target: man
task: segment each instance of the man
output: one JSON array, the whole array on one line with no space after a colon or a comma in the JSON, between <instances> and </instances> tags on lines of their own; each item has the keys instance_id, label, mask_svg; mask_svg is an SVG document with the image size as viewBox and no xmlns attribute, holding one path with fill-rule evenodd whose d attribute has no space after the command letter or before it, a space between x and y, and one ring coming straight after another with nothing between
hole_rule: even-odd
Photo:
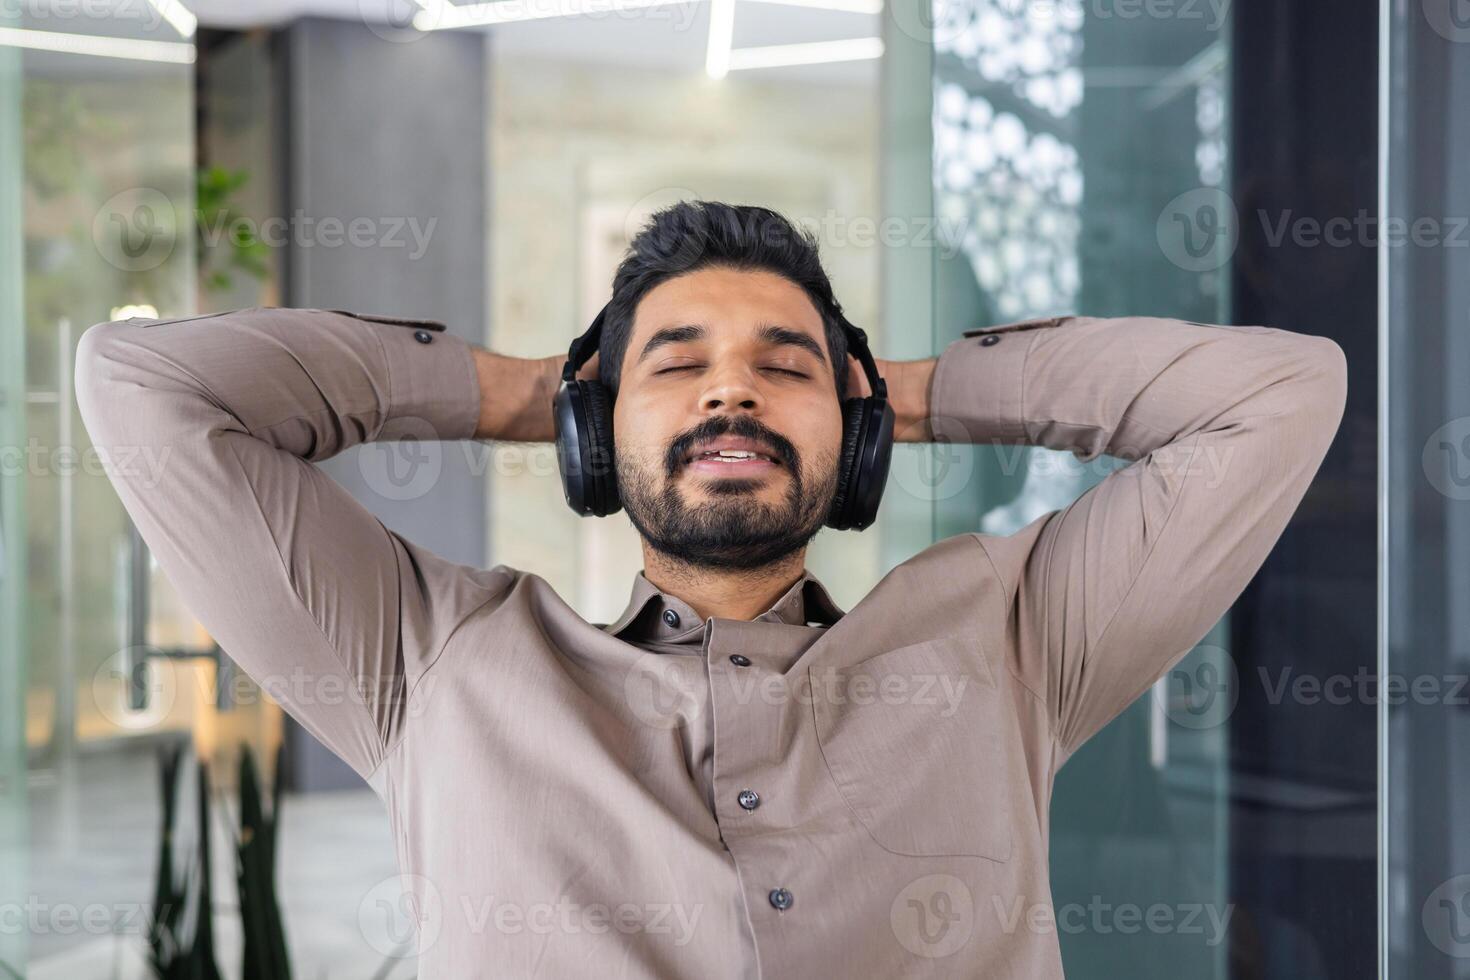
<instances>
[{"instance_id":1,"label":"man","mask_svg":"<svg viewBox=\"0 0 1470 980\"><path fill-rule=\"evenodd\" d=\"M615 280L596 372L611 391L620 500L643 539L644 565L623 616L605 627L585 623L539 576L500 565L487 570L450 565L388 531L312 464L417 419L446 439L549 440L560 357L526 363L475 349L426 323L315 310L256 309L178 321L103 323L85 333L78 355L78 400L96 444L170 451L159 487L113 477L126 507L179 591L229 655L365 778L386 803L418 922L423 977L1061 977L1058 938L1031 910L1048 907L1047 828L1053 778L1069 756L1191 648L1229 607L1276 541L1325 454L1345 405L1345 358L1332 341L1261 327L1217 327L1163 319L1062 317L969 331L934 360L881 364L902 440L957 433L976 443L1027 444L1135 460L1071 503L1006 538L969 533L941 540L892 571L845 614L804 568L804 550L831 506L842 430L841 395L865 393L845 349L841 312L811 242L768 210L692 201L658 213L632 244Z\"/></svg>"}]
</instances>

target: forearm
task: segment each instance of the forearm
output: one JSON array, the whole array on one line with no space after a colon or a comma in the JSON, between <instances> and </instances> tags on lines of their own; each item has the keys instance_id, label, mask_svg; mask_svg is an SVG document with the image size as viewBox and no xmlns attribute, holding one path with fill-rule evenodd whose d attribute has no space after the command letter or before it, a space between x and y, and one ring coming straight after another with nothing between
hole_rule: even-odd
<instances>
[{"instance_id":1,"label":"forearm","mask_svg":"<svg viewBox=\"0 0 1470 980\"><path fill-rule=\"evenodd\" d=\"M1234 421L1256 415L1313 413L1321 396L1320 380L1339 366L1342 352L1328 339L1259 326L1223 327L1150 317L1091 318L1067 317L971 331L945 349L936 366L931 384L930 423L937 438L982 443L1032 445L1072 452L1084 460L1103 454L1132 460L1195 434L1228 428Z\"/></svg>"},{"instance_id":2,"label":"forearm","mask_svg":"<svg viewBox=\"0 0 1470 980\"><path fill-rule=\"evenodd\" d=\"M474 434L474 439L525 442L551 442L554 438L553 402L560 380L560 371L565 361L564 357L525 359L501 355L482 348L475 348L473 354L480 399L478 420Z\"/></svg>"},{"instance_id":3,"label":"forearm","mask_svg":"<svg viewBox=\"0 0 1470 980\"><path fill-rule=\"evenodd\" d=\"M884 362L881 369L885 383L888 387L890 404L895 414L894 434L896 442L933 442L931 412L933 379L939 359L935 357L915 361L895 362Z\"/></svg>"}]
</instances>

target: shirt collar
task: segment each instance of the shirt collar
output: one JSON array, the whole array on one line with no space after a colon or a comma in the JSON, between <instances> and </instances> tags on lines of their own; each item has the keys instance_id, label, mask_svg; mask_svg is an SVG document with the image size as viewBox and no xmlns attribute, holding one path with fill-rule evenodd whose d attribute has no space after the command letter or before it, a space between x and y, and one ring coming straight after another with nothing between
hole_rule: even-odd
<instances>
[{"instance_id":1,"label":"shirt collar","mask_svg":"<svg viewBox=\"0 0 1470 980\"><path fill-rule=\"evenodd\" d=\"M634 578L629 602L621 616L604 630L625 640L657 640L667 642L689 641L700 637L705 622L688 603L674 595L660 591L640 570ZM830 627L845 614L817 578L805 569L802 575L758 620L804 626L811 622ZM675 615L670 618L664 614L670 609Z\"/></svg>"}]
</instances>

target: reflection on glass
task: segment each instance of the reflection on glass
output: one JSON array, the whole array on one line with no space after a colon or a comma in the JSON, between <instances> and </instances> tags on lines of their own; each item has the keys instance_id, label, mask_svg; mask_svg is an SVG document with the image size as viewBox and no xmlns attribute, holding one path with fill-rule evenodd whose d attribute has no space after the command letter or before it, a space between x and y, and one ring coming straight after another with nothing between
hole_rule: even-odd
<instances>
[{"instance_id":1,"label":"reflection on glass","mask_svg":"<svg viewBox=\"0 0 1470 980\"><path fill-rule=\"evenodd\" d=\"M24 343L22 297L23 258L20 215L21 59L17 50L0 46L0 445L8 451L0 471L0 908L19 909L30 887L26 853L27 793L25 745L25 641L23 609L26 568L23 468L17 467L8 449L24 445ZM27 970L29 940L24 930L0 927L0 977L22 976ZM13 26L14 10L0 6L0 27Z\"/></svg>"},{"instance_id":2,"label":"reflection on glass","mask_svg":"<svg viewBox=\"0 0 1470 980\"><path fill-rule=\"evenodd\" d=\"M1185 271L1161 256L1154 226L1162 204L1183 191L1224 184L1229 168L1223 44L1213 31L1150 16L1122 19L1095 5L974 0L937 5L932 117L934 206L954 258L939 265L935 294L936 350L972 326L1070 314L1106 316L1149 314L1220 323L1220 269ZM1224 860L1228 847L1225 801L1228 676L1227 631L1222 623L1159 684L1077 753L1057 777L1050 813L1052 889L1067 977L1224 980L1230 914ZM1050 450L955 446L974 488L937 503L940 533L974 530L1006 535L1069 503L1124 462L1105 458L1086 463ZM1175 916L1195 914L1204 928L1124 931L1108 927L1112 910L1127 906Z\"/></svg>"}]
</instances>

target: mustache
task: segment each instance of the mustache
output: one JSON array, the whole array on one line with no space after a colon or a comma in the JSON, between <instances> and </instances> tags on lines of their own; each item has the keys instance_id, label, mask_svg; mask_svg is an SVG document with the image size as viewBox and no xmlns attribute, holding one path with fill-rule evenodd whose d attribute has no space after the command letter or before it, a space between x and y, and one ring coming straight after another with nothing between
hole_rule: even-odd
<instances>
[{"instance_id":1,"label":"mustache","mask_svg":"<svg viewBox=\"0 0 1470 980\"><path fill-rule=\"evenodd\" d=\"M698 444L717 437L727 435L756 440L768 446L779 463L799 472L799 453L790 441L751 416L745 415L733 417L718 415L710 417L677 437L670 445L664 461L666 475L672 477L683 464L685 456Z\"/></svg>"}]
</instances>

